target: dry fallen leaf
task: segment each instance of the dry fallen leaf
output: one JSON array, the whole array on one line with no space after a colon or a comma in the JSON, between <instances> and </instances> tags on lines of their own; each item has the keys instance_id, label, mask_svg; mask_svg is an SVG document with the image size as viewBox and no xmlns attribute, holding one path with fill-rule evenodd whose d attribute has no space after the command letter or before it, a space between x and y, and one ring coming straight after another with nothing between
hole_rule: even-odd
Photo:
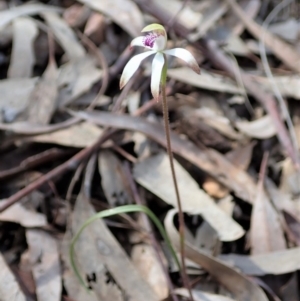
<instances>
[{"instance_id":1,"label":"dry fallen leaf","mask_svg":"<svg viewBox=\"0 0 300 301\"><path fill-rule=\"evenodd\" d=\"M13 222L18 223L24 227L42 227L47 225L47 221L46 217L42 214L37 212L31 211L27 209L19 203L16 203L4 211L5 212L0 213L0 221Z\"/></svg>"},{"instance_id":2,"label":"dry fallen leaf","mask_svg":"<svg viewBox=\"0 0 300 301\"><path fill-rule=\"evenodd\" d=\"M28 18L22 17L13 20L13 36L12 51L10 65L8 71L8 78L28 78L32 76L33 69L35 62L35 57L33 44L37 36L38 32L37 26L35 22Z\"/></svg>"},{"instance_id":3,"label":"dry fallen leaf","mask_svg":"<svg viewBox=\"0 0 300 301\"><path fill-rule=\"evenodd\" d=\"M114 207L117 205L123 205L131 203L131 196L125 181L126 177L121 162L118 158L113 152L104 150L100 152L99 157L98 164L99 172L101 176L101 185L103 189L105 195L110 206Z\"/></svg>"},{"instance_id":4,"label":"dry fallen leaf","mask_svg":"<svg viewBox=\"0 0 300 301\"><path fill-rule=\"evenodd\" d=\"M77 39L76 35L73 31L63 19L57 14L53 12L43 12L42 14L50 28L51 28L56 38L68 56L69 60L76 60L81 58L85 56L86 52L82 45Z\"/></svg>"},{"instance_id":5,"label":"dry fallen leaf","mask_svg":"<svg viewBox=\"0 0 300 301\"><path fill-rule=\"evenodd\" d=\"M168 76L171 78L199 88L215 91L222 92L242 94L244 93L243 89L238 87L231 79L226 77L208 72L202 70L200 75L193 72L190 68L186 67L170 69L168 71Z\"/></svg>"},{"instance_id":6,"label":"dry fallen leaf","mask_svg":"<svg viewBox=\"0 0 300 301\"><path fill-rule=\"evenodd\" d=\"M61 301L62 283L60 261L57 243L55 239L50 235L46 232L41 230L36 230L31 229L26 231L26 235L27 241L29 248L28 254L30 262L32 266L32 271L36 286L36 293L38 301Z\"/></svg>"},{"instance_id":7,"label":"dry fallen leaf","mask_svg":"<svg viewBox=\"0 0 300 301\"><path fill-rule=\"evenodd\" d=\"M18 283L16 280L14 275L6 263L1 253L0 254L0 300L3 301L26 301L27 299L20 288Z\"/></svg>"},{"instance_id":8,"label":"dry fallen leaf","mask_svg":"<svg viewBox=\"0 0 300 301\"><path fill-rule=\"evenodd\" d=\"M94 143L99 137L103 131L102 129L92 124L85 122L77 124L72 126L65 129L58 130L51 133L33 136L28 140L42 143L51 143L66 146L82 148L86 147Z\"/></svg>"},{"instance_id":9,"label":"dry fallen leaf","mask_svg":"<svg viewBox=\"0 0 300 301\"><path fill-rule=\"evenodd\" d=\"M282 250L286 248L286 243L281 223L278 212L274 208L265 192L264 186L264 182L267 166L268 155L265 154L262 161L259 176L256 193L257 193L256 197L253 203L253 207L251 215L250 235L251 251L252 254L259 254L268 253L274 251Z\"/></svg>"},{"instance_id":10,"label":"dry fallen leaf","mask_svg":"<svg viewBox=\"0 0 300 301\"><path fill-rule=\"evenodd\" d=\"M48 124L51 120L53 114L56 108L57 88L57 69L56 64L53 59L50 59L49 63L43 75L35 87L33 91L30 96L30 102L27 108L27 114L29 122L35 124Z\"/></svg>"},{"instance_id":11,"label":"dry fallen leaf","mask_svg":"<svg viewBox=\"0 0 300 301\"><path fill-rule=\"evenodd\" d=\"M0 80L0 96L1 94L0 103L0 110L2 114L0 114L0 122L11 122L18 118L24 120L25 116L22 116L22 112L26 109L28 105L30 100L30 96L39 78L16 78L12 79Z\"/></svg>"},{"instance_id":12,"label":"dry fallen leaf","mask_svg":"<svg viewBox=\"0 0 300 301\"><path fill-rule=\"evenodd\" d=\"M272 137L277 133L272 119L269 115L265 115L259 119L252 121L236 121L235 124L238 129L243 133L252 138L265 139Z\"/></svg>"},{"instance_id":13,"label":"dry fallen leaf","mask_svg":"<svg viewBox=\"0 0 300 301\"><path fill-rule=\"evenodd\" d=\"M253 255L249 256L245 255L232 254L226 255L221 255L220 258L225 261L233 265L244 273L248 275L252 275L261 276L269 274L272 275L277 275L284 274L300 270L300 248L293 248L285 250L278 251L265 254Z\"/></svg>"},{"instance_id":14,"label":"dry fallen leaf","mask_svg":"<svg viewBox=\"0 0 300 301\"><path fill-rule=\"evenodd\" d=\"M0 28L4 27L16 18L27 15L34 15L47 11L58 12L62 10L59 8L48 5L38 4L23 4L25 5L16 6L6 10L1 11L0 14Z\"/></svg>"},{"instance_id":15,"label":"dry fallen leaf","mask_svg":"<svg viewBox=\"0 0 300 301\"><path fill-rule=\"evenodd\" d=\"M182 210L187 213L192 214L201 214L206 221L217 231L220 240L225 241L235 240L241 237L244 233L244 231L239 224L238 224L221 210L209 196L204 191L200 189L198 185L188 173L175 161L175 167L179 190L182 201ZM134 165L134 176L137 182L158 196L167 203L175 207L177 206L174 187L172 183L172 178L167 154L161 153L159 155L148 158Z\"/></svg>"},{"instance_id":16,"label":"dry fallen leaf","mask_svg":"<svg viewBox=\"0 0 300 301\"><path fill-rule=\"evenodd\" d=\"M181 138L172 131L171 136L172 151L206 172L227 187L233 190L235 194L246 201L251 203L255 196L256 187L255 187L253 179L245 172L235 167L222 155L213 149L201 150L201 151L191 142ZM89 122L101 125L141 132L161 145L165 146L166 142L163 128L164 127L156 123L147 121L142 118L129 116L125 114L121 115L104 112L85 112L82 111L78 112L72 112L73 115L89 121Z\"/></svg>"},{"instance_id":17,"label":"dry fallen leaf","mask_svg":"<svg viewBox=\"0 0 300 301\"><path fill-rule=\"evenodd\" d=\"M105 14L111 18L115 22L126 31L133 37L139 36L143 26L143 17L138 7L133 1L129 0L104 0L100 1L86 0L76 0L95 10Z\"/></svg>"},{"instance_id":18,"label":"dry fallen leaf","mask_svg":"<svg viewBox=\"0 0 300 301\"><path fill-rule=\"evenodd\" d=\"M262 290L257 285L242 274L237 271L221 261L203 252L186 242L185 247L186 257L191 260L198 264L202 267L214 277L217 281L223 285L232 293L234 298L240 301L266 301L268 300L266 296ZM177 210L173 209L169 211L164 222L166 230L170 238L173 245L178 249L180 248L180 238L179 234L174 225L173 220Z\"/></svg>"},{"instance_id":19,"label":"dry fallen leaf","mask_svg":"<svg viewBox=\"0 0 300 301\"><path fill-rule=\"evenodd\" d=\"M194 301L235 301L234 299L220 295L212 294L197 290L192 290L192 294L194 299ZM182 288L180 289L176 289L175 292L177 294L184 297L188 298L189 296L187 289Z\"/></svg>"},{"instance_id":20,"label":"dry fallen leaf","mask_svg":"<svg viewBox=\"0 0 300 301\"><path fill-rule=\"evenodd\" d=\"M59 107L64 107L83 94L89 91L94 83L101 79L102 75L102 71L96 67L93 59L89 56L84 56L83 58L73 61L71 61L63 65L59 68L58 85L59 89L59 93L57 102Z\"/></svg>"},{"instance_id":21,"label":"dry fallen leaf","mask_svg":"<svg viewBox=\"0 0 300 301\"><path fill-rule=\"evenodd\" d=\"M138 244L133 247L131 254L132 259L133 263L142 276L150 285L159 298L159 300L163 300L168 297L169 292L168 291L168 284L164 273L155 253L153 246L146 244Z\"/></svg>"},{"instance_id":22,"label":"dry fallen leaf","mask_svg":"<svg viewBox=\"0 0 300 301\"><path fill-rule=\"evenodd\" d=\"M100 300L107 301L115 300L122 301L128 300L137 301L143 300L152 301L158 301L158 299L153 291L147 283L142 279L123 249L116 239L111 233L103 221L99 219L90 224L81 235L75 247L75 253L79 269L84 275L84 279L90 278L93 279L93 275L96 275L94 283L91 279L89 284L94 290ZM96 213L82 192L78 196L74 210L72 224L73 233L76 233L81 225L90 217ZM114 279L114 281L107 281L108 277Z\"/></svg>"},{"instance_id":23,"label":"dry fallen leaf","mask_svg":"<svg viewBox=\"0 0 300 301\"><path fill-rule=\"evenodd\" d=\"M298 51L287 43L278 38L274 35L267 31L262 27L250 18L240 7L235 0L226 0L228 4L229 4L236 14L244 24L245 26L250 32L253 35L258 39L264 38L264 42L267 47L271 49L276 56L280 59L290 68L295 71L300 72L300 55Z\"/></svg>"}]
</instances>

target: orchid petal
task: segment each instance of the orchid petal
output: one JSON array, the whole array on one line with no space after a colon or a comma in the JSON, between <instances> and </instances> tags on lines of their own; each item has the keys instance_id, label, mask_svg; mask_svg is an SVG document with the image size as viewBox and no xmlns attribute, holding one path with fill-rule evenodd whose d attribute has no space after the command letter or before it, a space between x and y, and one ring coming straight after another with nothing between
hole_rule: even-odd
<instances>
[{"instance_id":1,"label":"orchid petal","mask_svg":"<svg viewBox=\"0 0 300 301\"><path fill-rule=\"evenodd\" d=\"M130 47L136 46L140 46L143 47L150 48L150 47L146 47L144 43L143 40L144 42L144 36L140 36L136 38L131 41Z\"/></svg>"},{"instance_id":2,"label":"orchid petal","mask_svg":"<svg viewBox=\"0 0 300 301\"><path fill-rule=\"evenodd\" d=\"M153 46L153 50L159 51L163 51L165 49L167 42L167 40L165 36L161 35L159 35L156 39Z\"/></svg>"},{"instance_id":3,"label":"orchid petal","mask_svg":"<svg viewBox=\"0 0 300 301\"><path fill-rule=\"evenodd\" d=\"M157 101L159 98L159 90L161 78L162 70L165 62L164 57L162 53L157 53L154 58L152 63L152 67L151 86L151 91L153 96Z\"/></svg>"},{"instance_id":4,"label":"orchid petal","mask_svg":"<svg viewBox=\"0 0 300 301\"><path fill-rule=\"evenodd\" d=\"M174 48L174 49L162 51L166 54L174 56L179 58L186 62L191 69L195 72L199 74L200 74L200 69L195 59L190 52L182 48Z\"/></svg>"},{"instance_id":5,"label":"orchid petal","mask_svg":"<svg viewBox=\"0 0 300 301\"><path fill-rule=\"evenodd\" d=\"M139 67L142 61L147 57L155 53L155 51L147 51L147 52L136 55L129 60L124 69L120 80L120 89L121 89L126 85L129 80L133 75Z\"/></svg>"}]
</instances>

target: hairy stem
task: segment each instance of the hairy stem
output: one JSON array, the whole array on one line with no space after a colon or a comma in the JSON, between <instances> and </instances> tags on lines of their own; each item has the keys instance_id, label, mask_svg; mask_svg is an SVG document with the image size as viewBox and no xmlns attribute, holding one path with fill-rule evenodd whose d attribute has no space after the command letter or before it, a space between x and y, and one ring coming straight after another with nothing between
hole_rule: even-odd
<instances>
[{"instance_id":1,"label":"hairy stem","mask_svg":"<svg viewBox=\"0 0 300 301\"><path fill-rule=\"evenodd\" d=\"M167 66L167 60L165 54L164 56L165 62L163 67L161 79L161 91L162 99L163 115L165 131L166 139L167 151L169 159L171 171L177 202L179 222L180 246L180 251L182 266L181 270L182 280L184 285L189 292L190 297L191 301L194 301L191 291L191 289L186 271L185 260L185 233L184 235L185 227L184 214L183 214L181 202L177 180L174 166L174 162L171 144L170 134L169 117L168 107L166 95L166 88Z\"/></svg>"}]
</instances>

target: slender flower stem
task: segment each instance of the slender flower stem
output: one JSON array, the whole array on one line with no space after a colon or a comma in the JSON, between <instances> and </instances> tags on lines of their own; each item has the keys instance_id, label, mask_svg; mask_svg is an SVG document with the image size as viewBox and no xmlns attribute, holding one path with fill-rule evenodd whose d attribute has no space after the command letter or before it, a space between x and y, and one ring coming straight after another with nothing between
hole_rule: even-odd
<instances>
[{"instance_id":1,"label":"slender flower stem","mask_svg":"<svg viewBox=\"0 0 300 301\"><path fill-rule=\"evenodd\" d=\"M171 171L177 202L179 222L180 246L180 250L182 266L181 269L182 280L184 285L189 292L190 298L191 301L194 301L191 291L191 289L186 271L185 258L185 233L184 235L185 227L184 214L183 214L180 195L175 171L173 155L172 151L170 135L169 116L167 100L166 95L166 89L167 67L167 59L165 54L164 57L165 62L163 68L161 76L161 91L162 99L163 115L165 131L166 140L168 157L169 157Z\"/></svg>"}]
</instances>

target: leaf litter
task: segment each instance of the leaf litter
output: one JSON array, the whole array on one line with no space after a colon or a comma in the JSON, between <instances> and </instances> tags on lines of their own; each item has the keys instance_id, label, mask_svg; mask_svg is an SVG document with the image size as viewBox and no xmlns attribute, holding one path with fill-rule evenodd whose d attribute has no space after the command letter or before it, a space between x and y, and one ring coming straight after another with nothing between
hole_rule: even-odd
<instances>
[{"instance_id":1,"label":"leaf litter","mask_svg":"<svg viewBox=\"0 0 300 301\"><path fill-rule=\"evenodd\" d=\"M179 252L179 238L176 200L167 157L164 151L166 146L160 104L152 100L149 91L150 75L147 61L130 86L121 92L118 83L123 67L134 53L128 45L148 23L162 23L167 29L170 47L185 47L192 52L201 68L201 75L195 75L179 60L169 60L167 92L170 112L171 140L186 226L185 246L188 276L194 300L235 301L297 300L299 289L300 252L299 149L299 44L299 3L292 1L286 3L286 9L275 0L263 1L256 0L198 1L168 0L161 1L129 0L92 1L79 0L45 4L20 1L11 6L0 0L0 232L0 261L1 269L0 300L54 300L108 300L188 300L189 294L160 235L143 214L124 214L95 222L85 229L75 247L76 262L83 277L90 287L89 293L80 284L70 264L69 249L71 240L86 219L98 211L136 203L147 205L164 225L173 244ZM275 99L274 84L286 103L295 135L290 135L285 122L287 116ZM262 72L263 61L258 50L260 41L265 44L265 52L274 79ZM270 155L266 162L263 158L267 151ZM266 29L265 24L272 18L271 22Z\"/></svg>"}]
</instances>

